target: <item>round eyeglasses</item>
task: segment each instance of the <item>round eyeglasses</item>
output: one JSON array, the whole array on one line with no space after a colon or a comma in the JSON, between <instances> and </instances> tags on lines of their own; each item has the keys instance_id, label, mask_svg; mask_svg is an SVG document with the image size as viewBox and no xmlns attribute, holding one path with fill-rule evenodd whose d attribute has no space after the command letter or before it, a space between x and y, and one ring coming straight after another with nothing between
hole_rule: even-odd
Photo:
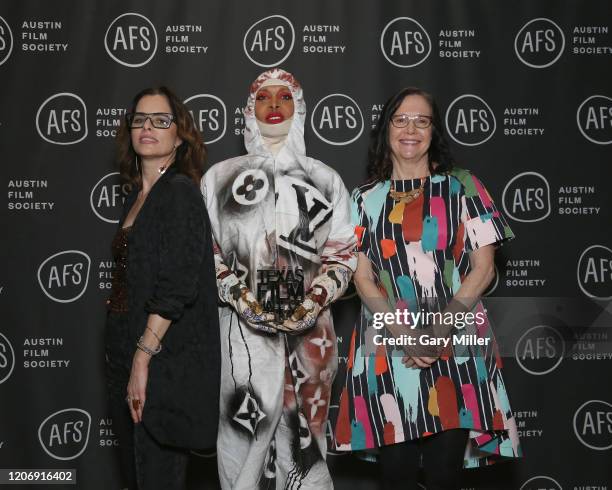
<instances>
[{"instance_id":1,"label":"round eyeglasses","mask_svg":"<svg viewBox=\"0 0 612 490\"><path fill-rule=\"evenodd\" d=\"M126 118L127 124L130 129L144 127L146 120L149 119L154 127L160 129L168 129L171 125L175 118L171 113L146 113L136 112L126 114Z\"/></svg>"},{"instance_id":2,"label":"round eyeglasses","mask_svg":"<svg viewBox=\"0 0 612 490\"><path fill-rule=\"evenodd\" d=\"M432 122L432 117L424 115L418 115L410 116L406 114L396 114L390 119L393 126L397 128L406 128L411 120L413 122L415 127L421 129L425 129L431 126Z\"/></svg>"}]
</instances>

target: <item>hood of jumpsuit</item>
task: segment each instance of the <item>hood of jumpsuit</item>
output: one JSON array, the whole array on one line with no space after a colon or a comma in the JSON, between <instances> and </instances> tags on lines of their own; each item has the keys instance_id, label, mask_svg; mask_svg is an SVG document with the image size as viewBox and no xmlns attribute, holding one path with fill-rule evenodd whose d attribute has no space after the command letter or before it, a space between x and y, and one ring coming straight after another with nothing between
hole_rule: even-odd
<instances>
[{"instance_id":1,"label":"hood of jumpsuit","mask_svg":"<svg viewBox=\"0 0 612 490\"><path fill-rule=\"evenodd\" d=\"M305 156L304 128L306 117L306 106L300 84L291 74L278 68L267 71L258 76L256 80L251 84L249 96L243 112L245 120L244 142L248 154L275 158L279 162L293 160L292 154ZM291 92L294 104L294 113L288 134L281 149L275 157L264 141L255 114L255 102L257 92L267 80L279 80L279 85L285 85Z\"/></svg>"}]
</instances>

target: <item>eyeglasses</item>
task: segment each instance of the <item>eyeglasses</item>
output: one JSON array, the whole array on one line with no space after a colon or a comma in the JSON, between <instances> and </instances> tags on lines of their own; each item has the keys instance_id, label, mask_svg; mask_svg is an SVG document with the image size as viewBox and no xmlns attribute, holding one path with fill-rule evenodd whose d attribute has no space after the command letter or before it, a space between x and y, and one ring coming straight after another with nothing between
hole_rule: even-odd
<instances>
[{"instance_id":1,"label":"eyeglasses","mask_svg":"<svg viewBox=\"0 0 612 490\"><path fill-rule=\"evenodd\" d=\"M146 120L149 119L154 127L160 129L168 129L175 119L175 116L169 113L146 113L137 112L126 114L126 120L127 124L130 129L144 127Z\"/></svg>"},{"instance_id":2,"label":"eyeglasses","mask_svg":"<svg viewBox=\"0 0 612 490\"><path fill-rule=\"evenodd\" d=\"M425 129L431 126L432 122L432 117L424 115L418 115L410 116L406 114L397 114L392 116L390 120L393 126L397 128L403 128L407 127L410 121L413 121L415 127L421 129Z\"/></svg>"}]
</instances>

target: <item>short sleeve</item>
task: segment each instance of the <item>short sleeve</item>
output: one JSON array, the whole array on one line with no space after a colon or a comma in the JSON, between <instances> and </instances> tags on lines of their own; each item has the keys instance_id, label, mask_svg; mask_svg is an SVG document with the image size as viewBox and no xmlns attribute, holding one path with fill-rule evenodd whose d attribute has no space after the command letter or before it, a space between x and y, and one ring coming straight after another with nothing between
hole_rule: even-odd
<instances>
[{"instance_id":1,"label":"short sleeve","mask_svg":"<svg viewBox=\"0 0 612 490\"><path fill-rule=\"evenodd\" d=\"M355 252L362 252L367 256L370 248L369 221L366 211L365 213L363 196L359 188L355 188L351 194L350 211L351 209L351 223L354 228L354 232L356 237L356 243Z\"/></svg>"},{"instance_id":2,"label":"short sleeve","mask_svg":"<svg viewBox=\"0 0 612 490\"><path fill-rule=\"evenodd\" d=\"M464 251L469 252L487 245L499 245L515 237L502 213L498 210L489 192L478 178L469 172L463 170L454 174L459 179L462 185L461 202L461 223L464 228Z\"/></svg>"}]
</instances>

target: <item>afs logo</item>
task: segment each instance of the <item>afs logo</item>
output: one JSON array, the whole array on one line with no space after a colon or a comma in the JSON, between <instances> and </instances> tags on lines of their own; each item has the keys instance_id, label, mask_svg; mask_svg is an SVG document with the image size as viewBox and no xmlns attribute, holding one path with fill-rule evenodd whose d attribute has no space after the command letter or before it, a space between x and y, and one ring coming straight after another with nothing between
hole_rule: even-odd
<instances>
[{"instance_id":1,"label":"afs logo","mask_svg":"<svg viewBox=\"0 0 612 490\"><path fill-rule=\"evenodd\" d=\"M0 333L0 384L7 380L11 375L15 366L15 355L14 350L10 342L7 337Z\"/></svg>"},{"instance_id":2,"label":"afs logo","mask_svg":"<svg viewBox=\"0 0 612 490\"><path fill-rule=\"evenodd\" d=\"M201 133L204 139L204 144L210 144L218 141L225 135L227 124L227 110L225 104L220 98L210 94L198 94L188 98L184 101L198 129Z\"/></svg>"},{"instance_id":3,"label":"afs logo","mask_svg":"<svg viewBox=\"0 0 612 490\"><path fill-rule=\"evenodd\" d=\"M121 215L123 203L131 188L130 184L122 182L119 172L112 172L101 178L93 187L90 196L90 205L95 215L102 220L108 223L118 223Z\"/></svg>"},{"instance_id":4,"label":"afs logo","mask_svg":"<svg viewBox=\"0 0 612 490\"><path fill-rule=\"evenodd\" d=\"M492 110L485 100L478 96L471 94L466 94L458 97L452 101L447 110L445 120L447 129L452 139L458 143L467 146L476 146L484 143L492 137L496 129L496 120Z\"/></svg>"},{"instance_id":5,"label":"afs logo","mask_svg":"<svg viewBox=\"0 0 612 490\"><path fill-rule=\"evenodd\" d=\"M513 177L506 185L502 194L502 202L503 208L507 216L516 221L521 222L535 222L540 221L548 217L551 211L550 194L550 187L546 178L540 173L528 171L519 174Z\"/></svg>"},{"instance_id":6,"label":"afs logo","mask_svg":"<svg viewBox=\"0 0 612 490\"><path fill-rule=\"evenodd\" d=\"M515 52L520 61L526 65L533 68L545 68L553 64L559 59L563 52L565 45L565 38L562 30L556 23L549 19L545 18L535 18L525 24L516 35L514 44Z\"/></svg>"},{"instance_id":7,"label":"afs logo","mask_svg":"<svg viewBox=\"0 0 612 490\"><path fill-rule=\"evenodd\" d=\"M591 449L602 451L612 449L612 405L608 402L600 400L589 400L582 405L577 409L573 419L573 427L576 436L582 444Z\"/></svg>"},{"instance_id":8,"label":"afs logo","mask_svg":"<svg viewBox=\"0 0 612 490\"><path fill-rule=\"evenodd\" d=\"M291 22L288 18L281 15L271 15L255 22L246 32L243 41L243 46L246 56L255 64L261 67L268 68L277 66L286 60L291 53L295 42L295 31Z\"/></svg>"},{"instance_id":9,"label":"afs logo","mask_svg":"<svg viewBox=\"0 0 612 490\"><path fill-rule=\"evenodd\" d=\"M75 301L83 295L87 287L91 263L91 259L86 253L76 250L68 250L54 254L41 263L38 269L38 278L39 284L45 295L54 301L61 303L67 303Z\"/></svg>"},{"instance_id":10,"label":"afs logo","mask_svg":"<svg viewBox=\"0 0 612 490\"><path fill-rule=\"evenodd\" d=\"M157 32L151 21L146 17L137 13L125 13L114 19L109 26L106 32L104 40L105 48L110 57L120 64L129 67L140 67L146 65L154 56L156 52L158 44Z\"/></svg>"},{"instance_id":11,"label":"afs logo","mask_svg":"<svg viewBox=\"0 0 612 490\"><path fill-rule=\"evenodd\" d=\"M577 112L577 122L579 130L586 139L594 143L601 145L607 145L612 143L612 98L601 95L594 95L589 97L579 105Z\"/></svg>"},{"instance_id":12,"label":"afs logo","mask_svg":"<svg viewBox=\"0 0 612 490\"><path fill-rule=\"evenodd\" d=\"M4 64L10 56L13 48L13 36L10 27L4 18L0 16L0 65Z\"/></svg>"},{"instance_id":13,"label":"afs logo","mask_svg":"<svg viewBox=\"0 0 612 490\"><path fill-rule=\"evenodd\" d=\"M562 490L561 485L557 481L550 477L541 475L533 477L526 481L520 488L520 490Z\"/></svg>"},{"instance_id":14,"label":"afs logo","mask_svg":"<svg viewBox=\"0 0 612 490\"><path fill-rule=\"evenodd\" d=\"M524 332L517 342L515 349L515 356L518 363L523 370L528 373L534 375L544 375L549 373L556 369L562 361L565 353L565 345L564 340L558 330L550 326L542 325L537 325Z\"/></svg>"},{"instance_id":15,"label":"afs logo","mask_svg":"<svg viewBox=\"0 0 612 490\"><path fill-rule=\"evenodd\" d=\"M78 95L72 93L65 92L54 95L46 99L39 108L36 115L36 125L39 135L46 141L53 144L64 145L69 145L78 143L86 138L88 133L87 122L87 111L85 103Z\"/></svg>"},{"instance_id":16,"label":"afs logo","mask_svg":"<svg viewBox=\"0 0 612 490\"><path fill-rule=\"evenodd\" d=\"M577 272L578 285L584 294L591 298L602 300L612 300L612 249L602 245L592 245L583 251L578 261Z\"/></svg>"},{"instance_id":17,"label":"afs logo","mask_svg":"<svg viewBox=\"0 0 612 490\"><path fill-rule=\"evenodd\" d=\"M383 54L387 61L396 67L405 68L415 67L427 59L432 49L430 37L424 27L417 21L409 17L399 17L390 21L384 28L381 34L380 41L380 46Z\"/></svg>"},{"instance_id":18,"label":"afs logo","mask_svg":"<svg viewBox=\"0 0 612 490\"><path fill-rule=\"evenodd\" d=\"M328 95L320 100L315 107L311 116L311 126L315 134L323 141L331 145L347 145L358 139L362 133L364 128L364 120L362 112L355 100L348 96L340 93L336 93Z\"/></svg>"},{"instance_id":19,"label":"afs logo","mask_svg":"<svg viewBox=\"0 0 612 490\"><path fill-rule=\"evenodd\" d=\"M41 424L38 431L39 441L44 451L53 458L59 460L71 460L76 458L84 452L87 446L89 438L91 423L91 417L89 413L84 410L77 408L69 408L55 412L45 419Z\"/></svg>"}]
</instances>

